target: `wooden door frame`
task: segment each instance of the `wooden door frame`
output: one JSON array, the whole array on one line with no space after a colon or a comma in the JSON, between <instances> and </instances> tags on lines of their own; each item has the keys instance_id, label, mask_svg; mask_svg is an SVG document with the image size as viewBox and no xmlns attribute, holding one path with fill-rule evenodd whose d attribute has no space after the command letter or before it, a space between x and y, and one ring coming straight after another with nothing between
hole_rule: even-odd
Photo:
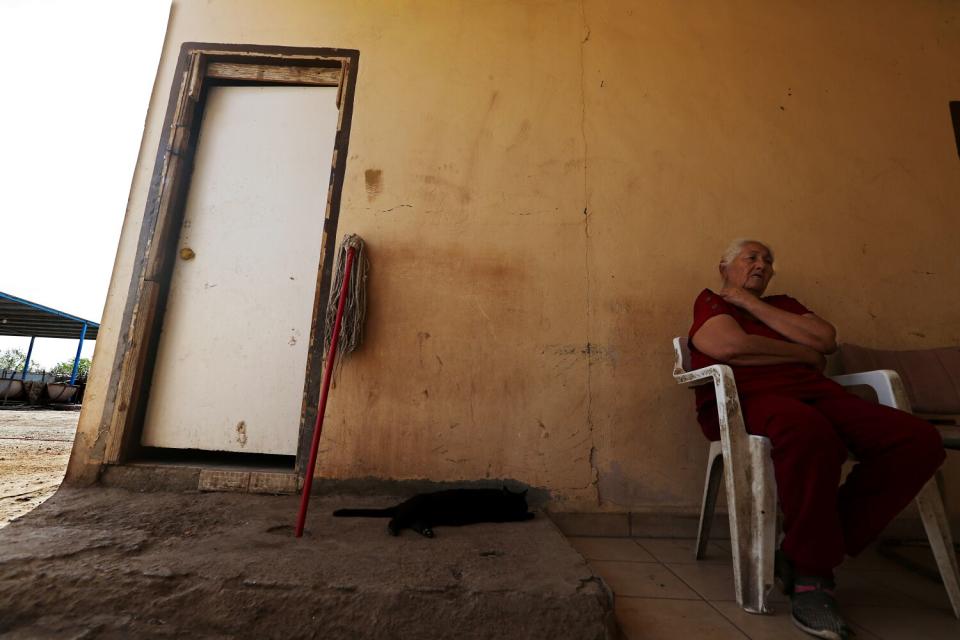
<instances>
[{"instance_id":1,"label":"wooden door frame","mask_svg":"<svg viewBox=\"0 0 960 640\"><path fill-rule=\"evenodd\" d=\"M337 87L338 122L324 214L320 267L318 272L303 392L295 473L303 478L312 435L323 370L322 340L324 311L329 292L354 100L359 54L357 50L201 43L182 44L170 94L144 214L131 282L119 332L119 341L100 430L109 434L104 453L104 464L121 464L137 457L141 449L140 440L162 323L183 219L186 197L208 87L221 85L314 86Z\"/></svg>"}]
</instances>

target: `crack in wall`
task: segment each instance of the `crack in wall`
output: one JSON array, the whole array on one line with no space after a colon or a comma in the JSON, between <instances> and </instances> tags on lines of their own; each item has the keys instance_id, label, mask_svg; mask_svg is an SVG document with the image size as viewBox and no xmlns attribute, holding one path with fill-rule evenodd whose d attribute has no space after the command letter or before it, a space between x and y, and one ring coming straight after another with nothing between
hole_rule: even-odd
<instances>
[{"instance_id":1,"label":"crack in wall","mask_svg":"<svg viewBox=\"0 0 960 640\"><path fill-rule=\"evenodd\" d=\"M586 380L586 423L589 434L590 448L588 459L590 467L590 482L588 486L594 486L598 506L602 504L599 487L599 471L596 461L597 455L592 408L592 386L593 350L589 348L593 320L592 305L591 277L590 196L588 181L588 141L586 128L585 47L590 38L591 30L587 22L584 1L580 0L580 13L583 29L580 44L580 83L581 117L580 128L583 151L583 187L584 205L583 209L585 242L584 247L584 266L585 280L587 348L585 352L587 365Z\"/></svg>"}]
</instances>

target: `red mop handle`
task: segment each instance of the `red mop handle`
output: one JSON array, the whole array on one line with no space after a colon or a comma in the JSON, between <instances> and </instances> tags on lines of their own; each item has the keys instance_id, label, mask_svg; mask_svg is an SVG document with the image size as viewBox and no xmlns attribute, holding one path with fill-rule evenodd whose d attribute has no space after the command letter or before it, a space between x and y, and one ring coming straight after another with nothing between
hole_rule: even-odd
<instances>
[{"instance_id":1,"label":"red mop handle","mask_svg":"<svg viewBox=\"0 0 960 640\"><path fill-rule=\"evenodd\" d=\"M302 537L316 463L320 438L331 379L337 348L348 290L355 250L353 246L348 246L345 267L344 278L340 293L338 307L326 363L318 410L312 440L309 461L305 474L295 533L296 538Z\"/></svg>"}]
</instances>

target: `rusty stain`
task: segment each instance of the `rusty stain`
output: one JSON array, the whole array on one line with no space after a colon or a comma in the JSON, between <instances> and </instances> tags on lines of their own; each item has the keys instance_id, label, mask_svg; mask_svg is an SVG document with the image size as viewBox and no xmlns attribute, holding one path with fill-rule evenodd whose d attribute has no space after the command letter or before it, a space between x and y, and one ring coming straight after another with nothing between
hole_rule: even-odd
<instances>
[{"instance_id":1,"label":"rusty stain","mask_svg":"<svg viewBox=\"0 0 960 640\"><path fill-rule=\"evenodd\" d=\"M188 247L185 247L180 250L179 255L182 260L188 261L194 259L196 255L192 249Z\"/></svg>"},{"instance_id":2,"label":"rusty stain","mask_svg":"<svg viewBox=\"0 0 960 640\"><path fill-rule=\"evenodd\" d=\"M435 187L442 187L454 191L461 204L466 204L470 202L471 198L471 194L469 189L463 185L431 175L422 176L424 184Z\"/></svg>"},{"instance_id":3,"label":"rusty stain","mask_svg":"<svg viewBox=\"0 0 960 640\"><path fill-rule=\"evenodd\" d=\"M537 424L541 431L540 436L543 439L549 439L550 435L544 423L539 419L537 419Z\"/></svg>"},{"instance_id":4,"label":"rusty stain","mask_svg":"<svg viewBox=\"0 0 960 640\"><path fill-rule=\"evenodd\" d=\"M369 201L373 201L380 193L382 189L382 170L378 169L367 169L364 175L367 195Z\"/></svg>"},{"instance_id":5,"label":"rusty stain","mask_svg":"<svg viewBox=\"0 0 960 640\"><path fill-rule=\"evenodd\" d=\"M561 356L572 355L578 351L578 347L573 345L549 345L541 352L544 353L548 348L555 355L563 355Z\"/></svg>"},{"instance_id":6,"label":"rusty stain","mask_svg":"<svg viewBox=\"0 0 960 640\"><path fill-rule=\"evenodd\" d=\"M235 428L237 435L237 441L242 448L246 445L248 437L247 438L246 427L244 420L237 423Z\"/></svg>"},{"instance_id":7,"label":"rusty stain","mask_svg":"<svg viewBox=\"0 0 960 640\"><path fill-rule=\"evenodd\" d=\"M418 359L421 369L424 365L423 356L423 349L424 341L430 338L429 332L422 332L417 333L418 349Z\"/></svg>"}]
</instances>

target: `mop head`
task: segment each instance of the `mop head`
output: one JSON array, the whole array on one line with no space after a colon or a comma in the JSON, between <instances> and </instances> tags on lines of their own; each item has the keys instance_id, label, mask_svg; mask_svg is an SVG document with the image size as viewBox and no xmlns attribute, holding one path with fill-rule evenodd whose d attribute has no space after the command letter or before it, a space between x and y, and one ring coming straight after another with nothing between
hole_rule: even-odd
<instances>
[{"instance_id":1,"label":"mop head","mask_svg":"<svg viewBox=\"0 0 960 640\"><path fill-rule=\"evenodd\" d=\"M354 249L354 257L352 265L348 290L337 348L337 363L338 367L349 354L359 347L363 340L363 328L366 311L366 283L369 267L362 239L358 235L348 234L343 237L339 250L330 289L329 299L326 307L324 329L324 353L328 353L336 317L340 293L345 275L347 251L350 246Z\"/></svg>"}]
</instances>

